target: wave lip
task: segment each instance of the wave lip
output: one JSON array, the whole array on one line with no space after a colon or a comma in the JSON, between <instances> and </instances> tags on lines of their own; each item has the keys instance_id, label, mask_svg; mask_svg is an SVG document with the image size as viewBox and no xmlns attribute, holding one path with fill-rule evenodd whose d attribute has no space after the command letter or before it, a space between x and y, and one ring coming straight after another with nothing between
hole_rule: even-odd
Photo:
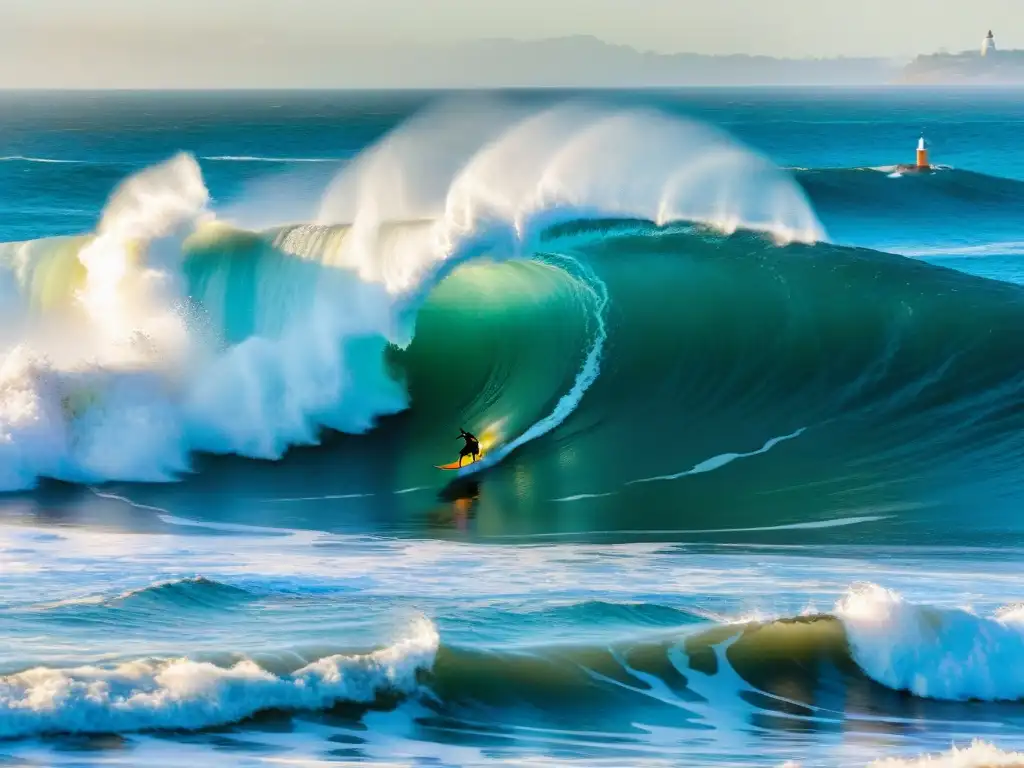
<instances>
[{"instance_id":1,"label":"wave lip","mask_svg":"<svg viewBox=\"0 0 1024 768\"><path fill-rule=\"evenodd\" d=\"M49 733L118 733L149 730L192 730L237 722L264 710L314 710L327 708L341 701L369 704L384 694L410 695L417 690L419 673L432 667L440 639L434 625L424 618L415 622L407 638L371 653L354 655L338 654L319 659L287 675L276 676L247 658L228 668L187 659L131 661L110 669L92 666L69 669L38 668L0 678L0 738L18 738Z\"/></svg>"},{"instance_id":2,"label":"wave lip","mask_svg":"<svg viewBox=\"0 0 1024 768\"><path fill-rule=\"evenodd\" d=\"M947 609L912 604L897 593L872 584L854 587L837 605L835 614L843 622L853 657L866 674L884 686L932 699L1010 701L1024 698L1024 606L1007 607L990 617L979 616L967 609Z\"/></svg>"}]
</instances>

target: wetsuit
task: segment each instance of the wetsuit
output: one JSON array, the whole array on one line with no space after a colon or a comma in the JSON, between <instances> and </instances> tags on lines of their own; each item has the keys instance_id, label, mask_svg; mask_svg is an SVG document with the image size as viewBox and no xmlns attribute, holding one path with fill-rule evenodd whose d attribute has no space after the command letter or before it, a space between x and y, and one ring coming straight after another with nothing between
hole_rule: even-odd
<instances>
[{"instance_id":1,"label":"wetsuit","mask_svg":"<svg viewBox=\"0 0 1024 768\"><path fill-rule=\"evenodd\" d=\"M460 450L459 459L459 464L461 467L463 458L467 456L472 456L474 462L480 452L479 442L475 436L460 429L460 434L458 439L463 439L465 443L464 447Z\"/></svg>"}]
</instances>

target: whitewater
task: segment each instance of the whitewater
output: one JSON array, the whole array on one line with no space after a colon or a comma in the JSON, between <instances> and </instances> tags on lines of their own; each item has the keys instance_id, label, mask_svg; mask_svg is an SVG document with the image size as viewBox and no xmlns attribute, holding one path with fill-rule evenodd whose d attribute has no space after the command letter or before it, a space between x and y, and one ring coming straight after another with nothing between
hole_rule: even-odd
<instances>
[{"instance_id":1,"label":"whitewater","mask_svg":"<svg viewBox=\"0 0 1024 768\"><path fill-rule=\"evenodd\" d=\"M1013 94L717 90L673 93L355 94L227 94L215 105L194 95L108 94L104 113L77 132L86 104L73 95L3 94L0 143L0 759L14 764L251 765L266 764L960 766L1020 765L1024 672L1019 461L1023 456L1024 283L1015 210L1024 196L1024 167L1012 149L1024 106ZM939 168L929 176L891 174L916 140L924 114ZM433 469L457 455L460 427L481 436L487 458L455 474Z\"/></svg>"},{"instance_id":2,"label":"whitewater","mask_svg":"<svg viewBox=\"0 0 1024 768\"><path fill-rule=\"evenodd\" d=\"M358 433L408 404L382 367L385 344L409 345L417 308L432 288L458 264L477 258L502 259L535 256L542 232L559 222L601 217L644 218L658 225L686 219L733 231L739 226L766 230L783 239L817 240L822 231L796 184L759 158L704 127L651 113L558 107L525 116L506 115L491 107L458 124L441 107L406 124L348 164L327 188L313 222L242 231L216 221L197 160L185 153L143 171L118 185L104 209L96 234L76 241L10 243L1 252L12 302L10 324L27 326L4 355L3 376L4 490L30 487L40 476L87 483L108 480L169 481L187 469L194 450L275 459L291 446L315 442L322 428ZM253 294L251 306L230 306L231 264L216 264L191 285L184 274L189 259L213 260L247 238L252 245ZM543 423L535 424L503 451L555 427L572 410L595 375L602 341L597 339L576 384ZM439 154L429 140L443 131L449 146ZM590 292L600 292L600 279L582 277Z\"/></svg>"}]
</instances>

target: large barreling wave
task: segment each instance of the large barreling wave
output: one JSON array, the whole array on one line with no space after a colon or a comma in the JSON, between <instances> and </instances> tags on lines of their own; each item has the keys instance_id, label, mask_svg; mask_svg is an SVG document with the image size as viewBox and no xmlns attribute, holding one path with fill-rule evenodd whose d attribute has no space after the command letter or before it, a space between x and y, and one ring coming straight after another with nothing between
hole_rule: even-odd
<instances>
[{"instance_id":1,"label":"large barreling wave","mask_svg":"<svg viewBox=\"0 0 1024 768\"><path fill-rule=\"evenodd\" d=\"M468 472L497 465L487 503L514 496L521 507L565 509L582 501L620 535L631 526L619 510L645 509L641 531L825 530L853 522L906 521L910 509L925 521L970 507L973 533L1005 525L1022 492L1012 468L1024 453L1020 399L1024 340L1010 330L1024 323L1023 289L891 254L831 244L810 200L826 215L848 195L869 218L876 197L911 209L924 191L932 207L971 191L978 217L1019 184L1010 181L993 191L976 175L944 170L932 177L898 178L877 170L783 171L717 131L653 111L611 110L573 103L537 112L454 104L418 115L346 164L302 221L280 220L278 207L257 194L220 209L210 199L197 161L185 153L128 178L112 194L95 233L0 245L5 315L0 390L0 489L24 489L47 477L79 482L173 480L190 471L198 453L273 459L332 434L359 435L360 446L324 458L324 477L355 461L363 478L386 476L385 487L317 488L317 494L366 495L445 485L433 465L450 460L459 425L481 436L486 458ZM594 529L568 512L542 517L554 534ZM308 497L305 466L275 497ZM528 516L503 525L502 534L536 531Z\"/></svg>"},{"instance_id":2,"label":"large barreling wave","mask_svg":"<svg viewBox=\"0 0 1024 768\"><path fill-rule=\"evenodd\" d=\"M423 304L454 280L453 302L468 301L479 315L506 319L532 305L564 299L577 310L558 308L564 327L543 331L546 343L563 345L544 392L521 381L542 371L520 369L554 360L521 338L504 349L475 350L509 357L477 362L459 379L475 386L454 396L459 407L504 397L496 372L503 368L524 389L514 413L502 415L499 456L560 424L598 376L607 339L608 289L587 259L586 248L611 236L639 237L701 225L717 232L758 231L777 242L816 241L824 234L799 185L764 159L711 129L652 112L605 110L572 104L528 114L496 105L487 110L437 109L409 121L344 167L305 222L279 222L254 202L233 206L250 227L231 222L211 203L197 160L185 153L128 178L113 192L94 233L0 245L0 286L5 298L0 386L0 489L26 488L45 477L81 482L112 480L166 481L188 472L195 451L277 459L291 446L315 443L325 429L361 434L382 416L408 408L412 390L432 383L403 369ZM455 334L473 333L460 319Z\"/></svg>"}]
</instances>

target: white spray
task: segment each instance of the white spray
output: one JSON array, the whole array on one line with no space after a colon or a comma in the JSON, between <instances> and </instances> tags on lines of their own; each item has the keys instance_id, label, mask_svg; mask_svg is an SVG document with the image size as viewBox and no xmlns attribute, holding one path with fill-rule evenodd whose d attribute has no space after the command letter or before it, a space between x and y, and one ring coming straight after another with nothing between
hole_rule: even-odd
<instances>
[{"instance_id":1,"label":"white spray","mask_svg":"<svg viewBox=\"0 0 1024 768\"><path fill-rule=\"evenodd\" d=\"M284 230L274 241L281 258L276 266L257 265L252 335L227 347L204 329L181 274L182 238L206 217L207 194L195 160L184 154L128 179L111 198L94 239L78 254L86 273L74 320L42 342L40 334L25 333L0 356L0 489L27 487L43 475L74 480L167 480L187 469L189 452L198 450L276 459L291 445L315 442L324 426L355 433L371 428L378 416L407 407L407 396L387 375L382 354L387 343L409 344L417 308L435 284L460 263L480 255L496 258L530 257L542 232L554 222L595 216L640 217L660 224L685 218L730 231L740 226L768 232L781 241L819 239L825 235L798 185L788 176L715 130L661 114L572 105L531 113L494 104L459 104L429 111L402 126L347 166L325 192L314 223ZM574 409L599 369L603 324L573 389L554 412L514 442L519 444L556 426ZM226 316L231 271L193 297L211 317ZM596 306L608 301L600 285L590 279ZM23 271L9 276L26 291ZM270 313L281 322L261 322Z\"/></svg>"}]
</instances>

